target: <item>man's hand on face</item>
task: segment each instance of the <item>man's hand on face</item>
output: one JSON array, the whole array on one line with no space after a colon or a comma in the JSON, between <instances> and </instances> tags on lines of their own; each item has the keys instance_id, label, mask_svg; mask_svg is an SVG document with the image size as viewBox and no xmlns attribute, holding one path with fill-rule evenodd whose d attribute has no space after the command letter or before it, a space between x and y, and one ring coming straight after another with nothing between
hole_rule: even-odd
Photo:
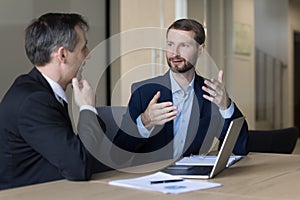
<instances>
[{"instance_id":1,"label":"man's hand on face","mask_svg":"<svg viewBox=\"0 0 300 200\"><path fill-rule=\"evenodd\" d=\"M86 80L77 81L79 80L77 78L73 78L72 80L72 84L73 88L75 101L77 105L77 106L81 107L83 105L89 105L95 107L95 94L92 88Z\"/></svg>"}]
</instances>

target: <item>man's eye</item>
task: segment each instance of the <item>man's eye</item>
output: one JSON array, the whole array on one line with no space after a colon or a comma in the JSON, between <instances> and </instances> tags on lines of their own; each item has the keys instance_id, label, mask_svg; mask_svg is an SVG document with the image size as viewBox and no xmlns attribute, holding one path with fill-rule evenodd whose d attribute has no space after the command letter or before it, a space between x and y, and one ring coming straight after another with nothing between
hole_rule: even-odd
<instances>
[{"instance_id":1,"label":"man's eye","mask_svg":"<svg viewBox=\"0 0 300 200\"><path fill-rule=\"evenodd\" d=\"M183 44L180 46L185 47L189 47L189 45L187 44Z\"/></svg>"}]
</instances>

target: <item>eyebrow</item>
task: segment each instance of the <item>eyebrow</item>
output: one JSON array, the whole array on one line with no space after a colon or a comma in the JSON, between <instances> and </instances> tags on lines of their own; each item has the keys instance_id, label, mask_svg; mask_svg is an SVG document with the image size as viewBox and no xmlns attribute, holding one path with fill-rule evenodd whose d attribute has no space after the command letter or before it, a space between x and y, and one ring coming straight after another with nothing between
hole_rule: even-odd
<instances>
[{"instance_id":1,"label":"eyebrow","mask_svg":"<svg viewBox=\"0 0 300 200\"><path fill-rule=\"evenodd\" d=\"M193 44L195 42L191 41L186 41L182 42L178 42L181 44ZM170 43L176 43L173 41L168 40L165 42Z\"/></svg>"}]
</instances>

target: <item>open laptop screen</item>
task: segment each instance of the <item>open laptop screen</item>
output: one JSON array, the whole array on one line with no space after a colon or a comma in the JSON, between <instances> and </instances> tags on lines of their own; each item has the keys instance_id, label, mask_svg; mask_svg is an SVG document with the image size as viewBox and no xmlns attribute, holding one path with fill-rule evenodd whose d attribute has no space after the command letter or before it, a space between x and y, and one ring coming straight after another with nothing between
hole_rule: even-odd
<instances>
[{"instance_id":1,"label":"open laptop screen","mask_svg":"<svg viewBox=\"0 0 300 200\"><path fill-rule=\"evenodd\" d=\"M182 177L189 178L212 178L224 169L225 169L228 161L233 149L239 134L245 118L244 117L240 117L231 121L230 125L228 129L224 140L217 157L216 161L213 166L209 166L205 165L202 166L198 165L173 165L163 170L163 172Z\"/></svg>"}]
</instances>

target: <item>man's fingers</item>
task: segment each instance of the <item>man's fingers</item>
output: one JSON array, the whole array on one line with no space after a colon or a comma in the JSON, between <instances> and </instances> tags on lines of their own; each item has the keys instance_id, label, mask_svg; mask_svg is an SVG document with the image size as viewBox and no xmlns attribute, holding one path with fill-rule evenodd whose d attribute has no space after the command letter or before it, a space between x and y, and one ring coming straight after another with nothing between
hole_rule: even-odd
<instances>
[{"instance_id":1,"label":"man's fingers","mask_svg":"<svg viewBox=\"0 0 300 200\"><path fill-rule=\"evenodd\" d=\"M214 102L215 98L214 97L203 94L203 98L204 98L212 102Z\"/></svg>"},{"instance_id":2,"label":"man's fingers","mask_svg":"<svg viewBox=\"0 0 300 200\"><path fill-rule=\"evenodd\" d=\"M160 117L158 118L168 118L174 115L177 115L178 111L176 107L174 106L170 107L169 107L162 109L158 110L157 115L158 116Z\"/></svg>"},{"instance_id":3,"label":"man's fingers","mask_svg":"<svg viewBox=\"0 0 300 200\"><path fill-rule=\"evenodd\" d=\"M216 90L210 89L204 86L202 86L202 90L203 90L212 96L215 97L217 94Z\"/></svg>"},{"instance_id":4,"label":"man's fingers","mask_svg":"<svg viewBox=\"0 0 300 200\"><path fill-rule=\"evenodd\" d=\"M177 114L177 110L171 112L169 112L165 114L165 118L170 120L167 121L173 120L171 119L176 118Z\"/></svg>"},{"instance_id":5,"label":"man's fingers","mask_svg":"<svg viewBox=\"0 0 300 200\"><path fill-rule=\"evenodd\" d=\"M85 88L86 89L91 89L91 87L87 81L85 80L82 80L78 81L78 87L81 89Z\"/></svg>"},{"instance_id":6,"label":"man's fingers","mask_svg":"<svg viewBox=\"0 0 300 200\"><path fill-rule=\"evenodd\" d=\"M223 81L223 70L220 70L218 74L218 80L221 84Z\"/></svg>"},{"instance_id":7,"label":"man's fingers","mask_svg":"<svg viewBox=\"0 0 300 200\"><path fill-rule=\"evenodd\" d=\"M159 110L167 108L170 110L172 110L176 109L176 106L171 106L173 105L172 102L161 102L163 103L158 103L155 105L155 109L161 109Z\"/></svg>"},{"instance_id":8,"label":"man's fingers","mask_svg":"<svg viewBox=\"0 0 300 200\"><path fill-rule=\"evenodd\" d=\"M157 124L161 125L166 123L167 122L168 122L175 119L177 116L177 110L175 111L170 112L160 115L157 120Z\"/></svg>"},{"instance_id":9,"label":"man's fingers","mask_svg":"<svg viewBox=\"0 0 300 200\"><path fill-rule=\"evenodd\" d=\"M73 78L72 80L72 84L74 92L77 92L79 89L79 85L78 87L79 82L78 84L78 79L77 78Z\"/></svg>"},{"instance_id":10,"label":"man's fingers","mask_svg":"<svg viewBox=\"0 0 300 200\"><path fill-rule=\"evenodd\" d=\"M152 125L161 125L176 118L178 111L176 106L175 105L174 107L172 102L167 102L157 103L159 98L160 98L160 91L158 91L153 97L148 106L148 107L142 116L142 121L145 126Z\"/></svg>"},{"instance_id":11,"label":"man's fingers","mask_svg":"<svg viewBox=\"0 0 300 200\"><path fill-rule=\"evenodd\" d=\"M216 89L218 85L218 81L217 81L213 79L211 80L205 80L204 83L206 84L207 88L214 90L216 90Z\"/></svg>"},{"instance_id":12,"label":"man's fingers","mask_svg":"<svg viewBox=\"0 0 300 200\"><path fill-rule=\"evenodd\" d=\"M164 110L165 113L176 112L177 114L178 111L176 106L167 106L169 107L165 107Z\"/></svg>"},{"instance_id":13,"label":"man's fingers","mask_svg":"<svg viewBox=\"0 0 300 200\"><path fill-rule=\"evenodd\" d=\"M177 117L175 116L172 117L163 119L163 121L162 119L160 124L162 125L166 123L175 119Z\"/></svg>"},{"instance_id":14,"label":"man's fingers","mask_svg":"<svg viewBox=\"0 0 300 200\"><path fill-rule=\"evenodd\" d=\"M152 99L149 104L153 104L157 103L157 102L160 97L160 91L158 91L154 96Z\"/></svg>"},{"instance_id":15,"label":"man's fingers","mask_svg":"<svg viewBox=\"0 0 300 200\"><path fill-rule=\"evenodd\" d=\"M155 107L155 109L162 109L166 107L169 107L173 105L172 102L167 102L157 103L159 98L160 98L160 91L158 91L153 97L149 104L149 105L153 105L156 104ZM176 110L176 107L175 108Z\"/></svg>"}]
</instances>

